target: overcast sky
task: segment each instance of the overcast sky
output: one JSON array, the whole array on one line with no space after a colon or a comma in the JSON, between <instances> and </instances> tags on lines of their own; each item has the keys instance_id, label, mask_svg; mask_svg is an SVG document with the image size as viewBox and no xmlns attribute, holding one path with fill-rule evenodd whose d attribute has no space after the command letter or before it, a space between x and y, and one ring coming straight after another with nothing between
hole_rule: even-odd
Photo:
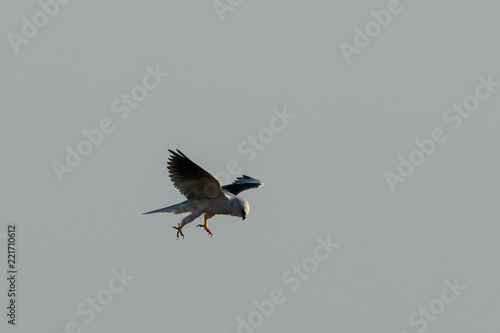
<instances>
[{"instance_id":1,"label":"overcast sky","mask_svg":"<svg viewBox=\"0 0 500 333\"><path fill-rule=\"evenodd\" d=\"M0 126L2 159L1 185L0 266L7 278L7 226L16 224L16 297L8 297L10 281L0 280L1 332L177 332L347 332L497 332L500 301L499 201L500 47L498 36L500 3L492 1L285 1L83 1L43 0L3 2L0 8L2 105ZM212 238L194 222L184 228L185 239L176 240L174 228L183 216L168 214L140 215L145 212L185 200L169 181L166 166L169 149L178 149L225 183L245 173L266 183L262 188L241 193L252 207L246 220L219 215L209 221ZM13 298L16 308L15 326L8 323L7 308Z\"/></svg>"}]
</instances>

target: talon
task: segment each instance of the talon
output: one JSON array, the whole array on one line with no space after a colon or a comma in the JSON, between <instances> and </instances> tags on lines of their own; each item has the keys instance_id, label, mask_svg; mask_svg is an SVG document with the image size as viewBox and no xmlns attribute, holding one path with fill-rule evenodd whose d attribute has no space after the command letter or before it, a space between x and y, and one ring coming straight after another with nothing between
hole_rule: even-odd
<instances>
[{"instance_id":1,"label":"talon","mask_svg":"<svg viewBox=\"0 0 500 333\"><path fill-rule=\"evenodd\" d=\"M182 232L182 228L184 227L179 224L181 223L178 223L178 227L173 226L171 227L177 230L177 239L179 239L179 235L181 235L183 239L184 237L184 236Z\"/></svg>"},{"instance_id":2,"label":"talon","mask_svg":"<svg viewBox=\"0 0 500 333\"><path fill-rule=\"evenodd\" d=\"M211 231L208 227L207 223L205 221L205 224L200 224L196 226L199 227L203 227L208 233L212 238L213 235Z\"/></svg>"}]
</instances>

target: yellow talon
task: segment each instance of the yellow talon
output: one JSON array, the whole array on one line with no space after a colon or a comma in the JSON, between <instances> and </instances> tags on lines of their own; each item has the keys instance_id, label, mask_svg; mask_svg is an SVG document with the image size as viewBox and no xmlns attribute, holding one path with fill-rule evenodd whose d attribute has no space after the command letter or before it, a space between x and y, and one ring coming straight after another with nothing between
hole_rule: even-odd
<instances>
[{"instance_id":1,"label":"yellow talon","mask_svg":"<svg viewBox=\"0 0 500 333\"><path fill-rule=\"evenodd\" d=\"M183 225L182 227L179 222L178 227L173 226L171 227L177 230L177 239L179 239L179 233L184 239L184 236L182 232Z\"/></svg>"},{"instance_id":2,"label":"yellow talon","mask_svg":"<svg viewBox=\"0 0 500 333\"><path fill-rule=\"evenodd\" d=\"M213 235L210 229L208 227L207 222L206 220L204 224L200 224L196 226L199 227L204 227L204 228L212 238Z\"/></svg>"}]
</instances>

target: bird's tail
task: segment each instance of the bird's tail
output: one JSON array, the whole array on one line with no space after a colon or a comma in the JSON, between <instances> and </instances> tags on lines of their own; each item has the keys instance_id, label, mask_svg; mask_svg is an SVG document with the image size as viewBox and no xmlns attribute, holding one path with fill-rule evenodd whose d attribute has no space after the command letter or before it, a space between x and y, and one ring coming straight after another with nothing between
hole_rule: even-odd
<instances>
[{"instance_id":1,"label":"bird's tail","mask_svg":"<svg viewBox=\"0 0 500 333\"><path fill-rule=\"evenodd\" d=\"M179 214L191 211L190 207L188 205L188 201L185 201L178 204L173 205L163 208L151 211L142 214L149 214L163 212L170 212L175 214Z\"/></svg>"}]
</instances>

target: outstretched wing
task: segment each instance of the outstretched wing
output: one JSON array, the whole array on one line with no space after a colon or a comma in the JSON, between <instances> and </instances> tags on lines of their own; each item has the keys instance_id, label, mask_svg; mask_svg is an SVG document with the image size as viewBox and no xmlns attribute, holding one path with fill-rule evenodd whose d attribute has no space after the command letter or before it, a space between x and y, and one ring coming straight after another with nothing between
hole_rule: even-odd
<instances>
[{"instance_id":1,"label":"outstretched wing","mask_svg":"<svg viewBox=\"0 0 500 333\"><path fill-rule=\"evenodd\" d=\"M191 200L202 199L212 199L221 196L225 196L221 188L219 181L212 175L193 162L180 151L175 152L169 149L171 155L167 163L167 168L169 172L169 176L174 185L186 198Z\"/></svg>"},{"instance_id":2,"label":"outstretched wing","mask_svg":"<svg viewBox=\"0 0 500 333\"><path fill-rule=\"evenodd\" d=\"M241 176L243 177L238 177L233 183L223 186L222 189L236 195L243 191L254 188L258 188L264 185L264 183L259 180L253 178L245 175Z\"/></svg>"}]
</instances>

